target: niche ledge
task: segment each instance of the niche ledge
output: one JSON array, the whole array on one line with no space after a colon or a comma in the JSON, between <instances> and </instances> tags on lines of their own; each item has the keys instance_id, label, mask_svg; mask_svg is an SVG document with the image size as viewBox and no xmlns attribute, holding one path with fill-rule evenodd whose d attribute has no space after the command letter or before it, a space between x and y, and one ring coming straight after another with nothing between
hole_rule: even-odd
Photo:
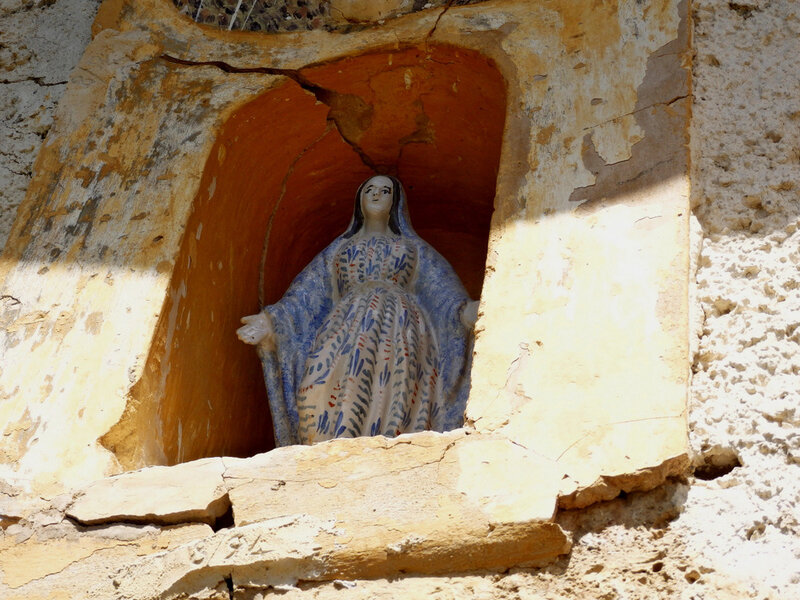
<instances>
[{"instance_id":1,"label":"niche ledge","mask_svg":"<svg viewBox=\"0 0 800 600\"><path fill-rule=\"evenodd\" d=\"M385 577L404 572L438 573L543 564L570 550L570 540L553 520L560 477L552 465L497 435L470 435L457 431L444 434L429 432L389 439L381 437L337 440L309 447L285 447L247 459L217 458L166 467L152 467L96 482L76 494L65 514L81 523L110 526L120 521L155 524L205 522L215 514L207 508L230 500L234 525L130 567L117 579L120 592L136 598L155 579L172 593L189 592L198 573L212 571L222 574L256 569L259 585L292 585L300 581ZM516 474L523 470L536 480L536 486L519 486ZM184 485L196 490L198 478L204 481L202 493L186 494ZM164 574L164 562L174 566Z\"/></svg>"}]
</instances>

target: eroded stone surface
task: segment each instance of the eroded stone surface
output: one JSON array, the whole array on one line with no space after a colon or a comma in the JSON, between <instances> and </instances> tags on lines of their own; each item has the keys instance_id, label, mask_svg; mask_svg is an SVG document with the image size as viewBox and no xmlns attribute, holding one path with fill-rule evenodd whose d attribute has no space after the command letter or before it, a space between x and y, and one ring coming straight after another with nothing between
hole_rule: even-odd
<instances>
[{"instance_id":1,"label":"eroded stone surface","mask_svg":"<svg viewBox=\"0 0 800 600\"><path fill-rule=\"evenodd\" d=\"M46 501L38 497L27 492L23 489L17 488L4 481L0 481L0 527L4 528L15 523L33 513L45 508L47 504Z\"/></svg>"},{"instance_id":2,"label":"eroded stone surface","mask_svg":"<svg viewBox=\"0 0 800 600\"><path fill-rule=\"evenodd\" d=\"M717 570L717 580L739 580L742 597L800 596L800 573L790 566L800 558L800 482L796 475L800 444L798 411L800 304L798 293L800 198L797 175L800 158L800 103L789 91L800 86L800 74L784 57L799 50L800 8L793 2L758 2L719 4L705 1L696 3L695 41L699 55L694 65L695 101L693 128L693 202L704 239L697 274L697 295L704 319L695 360L689 418L691 443L699 481L681 523L688 529L687 545Z\"/></svg>"},{"instance_id":3,"label":"eroded stone surface","mask_svg":"<svg viewBox=\"0 0 800 600\"><path fill-rule=\"evenodd\" d=\"M213 586L208 585L228 573L240 588L259 588L269 587L284 589L294 586L299 579L308 581L338 579L352 579L354 572L378 576L411 570L420 572L435 571L445 564L468 566L476 561L484 561L487 565L503 559L502 532L498 533L497 540L483 540L478 546L466 539L460 554L454 554L448 548L426 547L424 539L409 536L374 552L362 552L365 539L348 536L330 521L322 521L305 516L279 518L220 532L203 541L190 543L169 552L121 569L114 577L120 584L120 596L133 598L176 597ZM549 531L541 529L527 540L528 550L535 553L537 547L550 544L559 536L557 526L551 525Z\"/></svg>"},{"instance_id":4,"label":"eroded stone surface","mask_svg":"<svg viewBox=\"0 0 800 600\"><path fill-rule=\"evenodd\" d=\"M467 416L479 431L501 431L515 441L559 463L568 475L563 491L563 506L577 507L616 496L620 488L611 482L615 475L638 471L641 464L656 480L685 471L685 427L687 279L680 275L688 265L687 224L686 122L688 75L682 67L687 40L685 7L665 15L660 31L647 36L655 48L643 63L630 54L619 58L637 75L611 95L594 87L596 80L585 75L602 66L593 42L611 34L604 11L579 8L564 17L564 37L576 18L587 31L586 41L565 44L575 50L567 72L526 61L525 77L532 79L533 120L542 126L528 152L534 175L526 183L528 199L523 218L510 218L494 230L488 261L490 271L482 296L486 309L478 327L484 328L476 343L476 355L493 366L475 375ZM564 104L554 105L547 82L552 77L574 87ZM438 28L472 23L449 13ZM521 251L532 261L503 261L502 256ZM633 34L622 26L613 33L624 39ZM521 305L525 307L520 319L506 318ZM508 293L520 286L526 294ZM565 169L569 178L553 169Z\"/></svg>"}]
</instances>

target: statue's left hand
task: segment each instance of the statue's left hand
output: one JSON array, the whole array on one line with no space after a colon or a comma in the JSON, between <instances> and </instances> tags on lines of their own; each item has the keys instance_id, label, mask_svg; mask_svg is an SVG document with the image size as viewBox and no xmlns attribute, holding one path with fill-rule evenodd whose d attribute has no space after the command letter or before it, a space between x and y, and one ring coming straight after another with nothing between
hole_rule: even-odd
<instances>
[{"instance_id":1,"label":"statue's left hand","mask_svg":"<svg viewBox=\"0 0 800 600\"><path fill-rule=\"evenodd\" d=\"M461 321L464 327L469 331L473 331L478 315L479 301L469 301L463 306L461 314Z\"/></svg>"}]
</instances>

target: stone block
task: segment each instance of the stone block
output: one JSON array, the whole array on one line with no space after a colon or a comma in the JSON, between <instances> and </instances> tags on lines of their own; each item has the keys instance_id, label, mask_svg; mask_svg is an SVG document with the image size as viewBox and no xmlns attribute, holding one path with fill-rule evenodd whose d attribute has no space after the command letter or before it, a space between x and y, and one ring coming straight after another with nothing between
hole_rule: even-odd
<instances>
[{"instance_id":1,"label":"stone block","mask_svg":"<svg viewBox=\"0 0 800 600\"><path fill-rule=\"evenodd\" d=\"M449 434L426 433L400 436L392 441L381 437L334 441L306 448L281 449L231 465L225 474L237 527L285 516L302 515L331 523L356 558L353 567L336 567L351 577L367 567L355 564L365 556L380 557L367 570L377 576L408 569L436 572L492 567L505 560L523 563L541 563L567 551L570 543L552 524L561 473L549 461L543 461L505 439L454 432ZM531 485L519 485L522 471L531 479ZM474 544L484 548L482 552L465 551Z\"/></svg>"},{"instance_id":2,"label":"stone block","mask_svg":"<svg viewBox=\"0 0 800 600\"><path fill-rule=\"evenodd\" d=\"M225 467L221 458L209 458L182 464L175 467L152 467L96 481L78 492L66 511L66 515L85 525L119 522L133 522L163 524L194 522L212 524L230 508L222 476Z\"/></svg>"}]
</instances>

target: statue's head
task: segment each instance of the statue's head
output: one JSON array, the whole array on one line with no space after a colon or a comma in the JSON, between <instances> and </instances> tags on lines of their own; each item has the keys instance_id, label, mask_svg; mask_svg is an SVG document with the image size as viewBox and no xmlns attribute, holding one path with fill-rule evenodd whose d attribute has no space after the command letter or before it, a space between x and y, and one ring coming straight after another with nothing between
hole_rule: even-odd
<instances>
[{"instance_id":1,"label":"statue's head","mask_svg":"<svg viewBox=\"0 0 800 600\"><path fill-rule=\"evenodd\" d=\"M350 237L360 230L363 225L365 212L377 216L384 216L388 208L388 227L394 233L400 235L401 231L399 220L399 216L404 193L400 181L395 177L383 175L375 175L362 183L359 187L355 198L353 218L350 226L343 237Z\"/></svg>"},{"instance_id":2,"label":"statue's head","mask_svg":"<svg viewBox=\"0 0 800 600\"><path fill-rule=\"evenodd\" d=\"M388 222L388 221L394 198L394 184L392 180L385 176L378 175L370 178L360 186L360 206L363 214L368 217L372 217L378 219Z\"/></svg>"}]
</instances>

